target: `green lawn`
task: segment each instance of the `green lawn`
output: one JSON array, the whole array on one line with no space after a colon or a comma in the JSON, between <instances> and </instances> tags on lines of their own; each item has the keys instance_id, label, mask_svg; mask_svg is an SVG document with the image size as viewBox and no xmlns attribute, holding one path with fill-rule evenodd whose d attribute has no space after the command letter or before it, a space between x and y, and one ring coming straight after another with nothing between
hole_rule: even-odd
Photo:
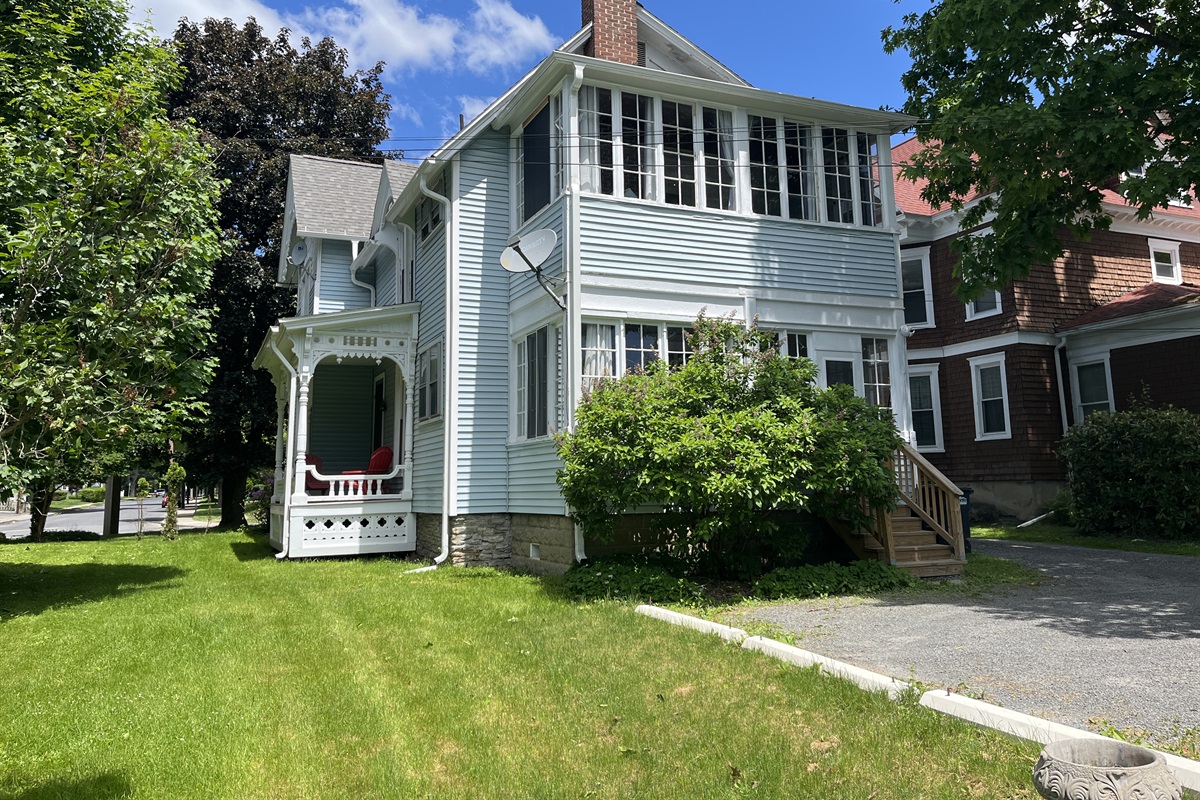
<instances>
[{"instance_id":1,"label":"green lawn","mask_svg":"<svg viewBox=\"0 0 1200 800\"><path fill-rule=\"evenodd\" d=\"M61 500L53 500L50 507L52 511L56 511L65 510L82 506L88 506L94 504L83 500L76 496L72 496Z\"/></svg>"},{"instance_id":2,"label":"green lawn","mask_svg":"<svg viewBox=\"0 0 1200 800\"><path fill-rule=\"evenodd\" d=\"M1038 543L1067 545L1138 552L1195 556L1200 558L1200 542L1188 542L1159 539L1126 539L1109 536L1083 536L1074 527L1043 523L1038 523L1025 528L1018 528L1014 525L972 525L971 534L973 538L1025 541Z\"/></svg>"},{"instance_id":3,"label":"green lawn","mask_svg":"<svg viewBox=\"0 0 1200 800\"><path fill-rule=\"evenodd\" d=\"M848 685L639 615L621 604L571 605L560 598L556 581L459 568L406 576L407 562L384 559L277 562L262 537L233 533L106 541L0 546L0 797L11 798L630 798L1035 798L1029 775L1038 748L909 705L897 705Z\"/></svg>"}]
</instances>

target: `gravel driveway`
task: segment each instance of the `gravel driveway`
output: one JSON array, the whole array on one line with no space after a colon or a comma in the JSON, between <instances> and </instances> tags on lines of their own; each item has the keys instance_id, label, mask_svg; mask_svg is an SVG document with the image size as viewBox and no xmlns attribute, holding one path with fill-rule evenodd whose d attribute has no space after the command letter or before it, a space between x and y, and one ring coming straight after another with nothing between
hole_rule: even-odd
<instances>
[{"instance_id":1,"label":"gravel driveway","mask_svg":"<svg viewBox=\"0 0 1200 800\"><path fill-rule=\"evenodd\" d=\"M1200 559L1059 546L975 540L975 552L1017 560L1048 575L1039 587L1006 587L972 598L804 601L763 607L748 614L796 632L800 647L900 678L914 677L930 686L947 686L999 705L1086 729L1106 720L1119 728L1140 728L1168 740L1179 729L1200 728Z\"/></svg>"}]
</instances>

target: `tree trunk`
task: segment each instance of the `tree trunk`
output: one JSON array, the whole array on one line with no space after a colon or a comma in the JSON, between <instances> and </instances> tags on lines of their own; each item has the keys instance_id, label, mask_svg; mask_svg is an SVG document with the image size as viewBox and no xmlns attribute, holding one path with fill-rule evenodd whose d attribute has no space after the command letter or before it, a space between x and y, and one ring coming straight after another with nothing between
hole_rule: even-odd
<instances>
[{"instance_id":1,"label":"tree trunk","mask_svg":"<svg viewBox=\"0 0 1200 800\"><path fill-rule=\"evenodd\" d=\"M47 516L49 512L55 489L53 485L36 487L31 493L30 504L31 515L30 526L31 541L38 542L42 541Z\"/></svg>"},{"instance_id":2,"label":"tree trunk","mask_svg":"<svg viewBox=\"0 0 1200 800\"><path fill-rule=\"evenodd\" d=\"M220 491L221 513L220 528L236 528L245 525L245 497L248 475L247 471L227 472L222 478Z\"/></svg>"}]
</instances>

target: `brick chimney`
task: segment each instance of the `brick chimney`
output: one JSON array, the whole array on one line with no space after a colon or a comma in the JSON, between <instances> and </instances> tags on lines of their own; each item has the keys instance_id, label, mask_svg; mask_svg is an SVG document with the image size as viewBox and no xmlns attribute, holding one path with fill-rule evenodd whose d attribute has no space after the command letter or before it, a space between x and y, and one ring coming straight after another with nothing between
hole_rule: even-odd
<instances>
[{"instance_id":1,"label":"brick chimney","mask_svg":"<svg viewBox=\"0 0 1200 800\"><path fill-rule=\"evenodd\" d=\"M582 0L582 25L593 23L592 39L588 49L588 54L598 58L633 65L639 64L638 46L637 0Z\"/></svg>"}]
</instances>

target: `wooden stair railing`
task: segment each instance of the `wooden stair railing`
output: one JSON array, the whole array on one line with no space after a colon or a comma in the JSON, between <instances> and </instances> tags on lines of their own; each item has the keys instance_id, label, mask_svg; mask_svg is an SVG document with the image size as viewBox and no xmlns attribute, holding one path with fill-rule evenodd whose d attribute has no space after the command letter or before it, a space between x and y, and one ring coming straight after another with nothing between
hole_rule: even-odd
<instances>
[{"instance_id":1,"label":"wooden stair railing","mask_svg":"<svg viewBox=\"0 0 1200 800\"><path fill-rule=\"evenodd\" d=\"M895 477L898 497L918 517L926 523L935 534L951 548L955 560L966 561L960 502L962 491L919 453L907 443L901 443L893 453L891 466Z\"/></svg>"}]
</instances>

